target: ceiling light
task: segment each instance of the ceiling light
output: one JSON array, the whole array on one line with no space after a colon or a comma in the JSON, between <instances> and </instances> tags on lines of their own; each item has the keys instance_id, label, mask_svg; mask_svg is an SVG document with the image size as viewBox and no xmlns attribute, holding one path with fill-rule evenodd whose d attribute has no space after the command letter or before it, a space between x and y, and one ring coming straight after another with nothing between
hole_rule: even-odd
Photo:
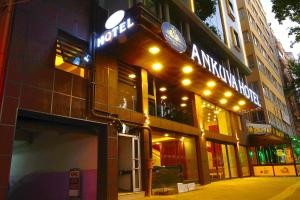
<instances>
[{"instance_id":1,"label":"ceiling light","mask_svg":"<svg viewBox=\"0 0 300 200\"><path fill-rule=\"evenodd\" d=\"M216 82L214 81L209 81L208 83L207 81L207 86L210 87L211 87L211 88L216 86Z\"/></svg>"},{"instance_id":2,"label":"ceiling light","mask_svg":"<svg viewBox=\"0 0 300 200\"><path fill-rule=\"evenodd\" d=\"M166 87L162 87L158 89L162 92L164 92L168 89Z\"/></svg>"},{"instance_id":3,"label":"ceiling light","mask_svg":"<svg viewBox=\"0 0 300 200\"><path fill-rule=\"evenodd\" d=\"M155 63L152 65L152 69L156 71L160 71L162 69L162 65L159 63Z\"/></svg>"},{"instance_id":4,"label":"ceiling light","mask_svg":"<svg viewBox=\"0 0 300 200\"><path fill-rule=\"evenodd\" d=\"M157 46L153 46L149 48L149 52L154 55L159 53L160 51L160 50Z\"/></svg>"},{"instance_id":5,"label":"ceiling light","mask_svg":"<svg viewBox=\"0 0 300 200\"><path fill-rule=\"evenodd\" d=\"M220 102L222 104L226 104L227 102L227 100L225 99L221 99Z\"/></svg>"},{"instance_id":6,"label":"ceiling light","mask_svg":"<svg viewBox=\"0 0 300 200\"><path fill-rule=\"evenodd\" d=\"M163 100L167 99L167 96L163 95L165 96L161 96L162 101Z\"/></svg>"},{"instance_id":7,"label":"ceiling light","mask_svg":"<svg viewBox=\"0 0 300 200\"><path fill-rule=\"evenodd\" d=\"M185 96L181 98L183 99L181 100L185 101L189 99L187 96Z\"/></svg>"},{"instance_id":8,"label":"ceiling light","mask_svg":"<svg viewBox=\"0 0 300 200\"><path fill-rule=\"evenodd\" d=\"M134 74L130 74L127 76L131 79L135 79L136 77L136 75Z\"/></svg>"},{"instance_id":9,"label":"ceiling light","mask_svg":"<svg viewBox=\"0 0 300 200\"><path fill-rule=\"evenodd\" d=\"M181 107L186 107L188 105L185 103L180 104Z\"/></svg>"},{"instance_id":10,"label":"ceiling light","mask_svg":"<svg viewBox=\"0 0 300 200\"><path fill-rule=\"evenodd\" d=\"M182 69L182 71L186 74L188 74L192 72L193 70L193 68L191 66L187 65L188 66L184 66Z\"/></svg>"},{"instance_id":11,"label":"ceiling light","mask_svg":"<svg viewBox=\"0 0 300 200\"><path fill-rule=\"evenodd\" d=\"M238 106L234 106L233 109L235 111L237 111L241 108Z\"/></svg>"},{"instance_id":12,"label":"ceiling light","mask_svg":"<svg viewBox=\"0 0 300 200\"><path fill-rule=\"evenodd\" d=\"M210 90L206 90L202 93L206 96L207 96L211 95L211 91Z\"/></svg>"},{"instance_id":13,"label":"ceiling light","mask_svg":"<svg viewBox=\"0 0 300 200\"><path fill-rule=\"evenodd\" d=\"M170 135L166 133L166 134L163 135L166 137L168 137Z\"/></svg>"},{"instance_id":14,"label":"ceiling light","mask_svg":"<svg viewBox=\"0 0 300 200\"><path fill-rule=\"evenodd\" d=\"M232 92L228 91L223 94L227 97L231 97L232 96Z\"/></svg>"},{"instance_id":15,"label":"ceiling light","mask_svg":"<svg viewBox=\"0 0 300 200\"><path fill-rule=\"evenodd\" d=\"M241 105L241 106L246 104L247 103L243 100L241 100L237 103L240 105Z\"/></svg>"},{"instance_id":16,"label":"ceiling light","mask_svg":"<svg viewBox=\"0 0 300 200\"><path fill-rule=\"evenodd\" d=\"M183 81L182 79L182 84L186 86L190 85L191 84L191 80L189 79L184 79Z\"/></svg>"},{"instance_id":17,"label":"ceiling light","mask_svg":"<svg viewBox=\"0 0 300 200\"><path fill-rule=\"evenodd\" d=\"M159 145L161 143L157 142L156 141L156 145Z\"/></svg>"}]
</instances>

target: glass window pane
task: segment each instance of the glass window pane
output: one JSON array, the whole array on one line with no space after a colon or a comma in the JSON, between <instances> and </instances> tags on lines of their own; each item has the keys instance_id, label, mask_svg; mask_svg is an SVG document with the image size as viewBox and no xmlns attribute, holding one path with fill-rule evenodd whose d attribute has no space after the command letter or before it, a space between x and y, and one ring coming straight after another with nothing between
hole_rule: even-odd
<instances>
[{"instance_id":1,"label":"glass window pane","mask_svg":"<svg viewBox=\"0 0 300 200\"><path fill-rule=\"evenodd\" d=\"M212 180L217 179L218 179L217 167L216 162L216 158L214 150L214 143L213 143L209 141L207 141L206 144L208 158L209 172L210 177Z\"/></svg>"},{"instance_id":2,"label":"glass window pane","mask_svg":"<svg viewBox=\"0 0 300 200\"><path fill-rule=\"evenodd\" d=\"M238 177L237 170L237 165L236 161L235 150L233 145L227 145L228 153L229 164L230 164L231 177Z\"/></svg>"},{"instance_id":3,"label":"glass window pane","mask_svg":"<svg viewBox=\"0 0 300 200\"><path fill-rule=\"evenodd\" d=\"M222 150L223 164L222 169L223 167L223 177L226 178L230 178L229 169L228 163L228 159L226 149L226 145L222 144L221 146Z\"/></svg>"},{"instance_id":4,"label":"glass window pane","mask_svg":"<svg viewBox=\"0 0 300 200\"><path fill-rule=\"evenodd\" d=\"M249 164L247 156L247 151L246 147L242 146L240 146L239 149L238 153L240 162L241 164L242 172L243 176L250 176Z\"/></svg>"},{"instance_id":5,"label":"glass window pane","mask_svg":"<svg viewBox=\"0 0 300 200\"><path fill-rule=\"evenodd\" d=\"M152 137L152 145L154 172L154 176L157 176L158 174L155 175L156 171L159 173L165 173L160 175L157 177L169 174L171 176L169 173L177 173L177 171L181 171L182 173L176 175L182 176L183 180L187 180L194 181L198 180L198 170L196 146L196 142L194 137L187 136L183 136L179 134L173 134L169 133L169 134L153 132ZM178 180L174 180L177 184Z\"/></svg>"}]
</instances>

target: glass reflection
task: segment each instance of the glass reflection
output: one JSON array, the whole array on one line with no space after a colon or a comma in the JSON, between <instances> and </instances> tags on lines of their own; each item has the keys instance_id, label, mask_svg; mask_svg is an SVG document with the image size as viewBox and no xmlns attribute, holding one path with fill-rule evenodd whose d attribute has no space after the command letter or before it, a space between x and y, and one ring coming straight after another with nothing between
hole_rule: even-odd
<instances>
[{"instance_id":1,"label":"glass reflection","mask_svg":"<svg viewBox=\"0 0 300 200\"><path fill-rule=\"evenodd\" d=\"M221 18L219 4L219 0L196 0L194 1L195 9L195 13L219 38L221 40L224 42L224 36L222 20Z\"/></svg>"}]
</instances>

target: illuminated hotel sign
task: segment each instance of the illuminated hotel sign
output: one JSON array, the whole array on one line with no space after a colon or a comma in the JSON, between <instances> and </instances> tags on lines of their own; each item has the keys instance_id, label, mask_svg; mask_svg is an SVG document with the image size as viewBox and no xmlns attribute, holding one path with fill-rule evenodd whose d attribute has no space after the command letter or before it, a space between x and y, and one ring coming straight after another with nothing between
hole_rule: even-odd
<instances>
[{"instance_id":1,"label":"illuminated hotel sign","mask_svg":"<svg viewBox=\"0 0 300 200\"><path fill-rule=\"evenodd\" d=\"M187 47L186 42L184 38L178 29L174 26L168 22L163 22L161 26L162 33L164 37L170 46L174 49L180 53L182 53L186 51Z\"/></svg>"},{"instance_id":2,"label":"illuminated hotel sign","mask_svg":"<svg viewBox=\"0 0 300 200\"><path fill-rule=\"evenodd\" d=\"M258 106L261 106L259 100L258 95L253 91L245 84L240 80L236 78L233 74L220 64L202 50L200 48L200 52L196 44L193 44L192 51L191 59L198 63L200 65L204 68L208 69L213 75L217 77L224 82L237 91L242 94Z\"/></svg>"},{"instance_id":3,"label":"illuminated hotel sign","mask_svg":"<svg viewBox=\"0 0 300 200\"><path fill-rule=\"evenodd\" d=\"M105 24L105 28L108 29L97 38L96 46L97 48L101 47L110 42L115 38L116 38L121 34L125 32L129 29L131 29L134 25L134 24L131 19L132 18L128 18L124 20L125 14L126 13L122 10L119 10L111 15L107 20Z\"/></svg>"}]
</instances>

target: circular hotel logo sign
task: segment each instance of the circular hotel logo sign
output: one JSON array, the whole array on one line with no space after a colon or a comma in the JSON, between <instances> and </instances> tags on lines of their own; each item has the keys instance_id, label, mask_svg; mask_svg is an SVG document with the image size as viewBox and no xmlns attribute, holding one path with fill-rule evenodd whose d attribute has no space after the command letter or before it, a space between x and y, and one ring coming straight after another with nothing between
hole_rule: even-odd
<instances>
[{"instance_id":1,"label":"circular hotel logo sign","mask_svg":"<svg viewBox=\"0 0 300 200\"><path fill-rule=\"evenodd\" d=\"M124 10L120 10L116 12L111 15L107 20L105 24L105 28L108 30L113 28L117 26L124 18L125 14L125 11Z\"/></svg>"},{"instance_id":2,"label":"circular hotel logo sign","mask_svg":"<svg viewBox=\"0 0 300 200\"><path fill-rule=\"evenodd\" d=\"M171 47L180 53L182 53L186 51L187 47L186 42L184 38L178 29L173 25L168 22L164 22L163 24L162 22L161 28L163 35L166 40Z\"/></svg>"}]
</instances>

